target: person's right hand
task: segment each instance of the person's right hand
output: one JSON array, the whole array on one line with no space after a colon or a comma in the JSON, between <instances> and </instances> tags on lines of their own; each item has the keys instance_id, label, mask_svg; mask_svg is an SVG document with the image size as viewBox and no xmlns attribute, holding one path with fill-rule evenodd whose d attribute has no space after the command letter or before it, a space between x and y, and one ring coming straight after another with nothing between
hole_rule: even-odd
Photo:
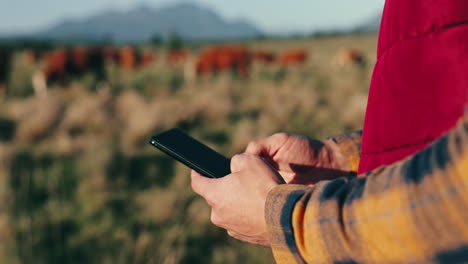
<instances>
[{"instance_id":1,"label":"person's right hand","mask_svg":"<svg viewBox=\"0 0 468 264\"><path fill-rule=\"evenodd\" d=\"M313 184L321 180L334 179L349 174L350 167L345 157L341 154L338 146L331 140L320 141L301 136L278 133L266 138L255 140L249 143L245 152L251 154L259 155L281 174L281 175L287 183L300 184Z\"/></svg>"}]
</instances>

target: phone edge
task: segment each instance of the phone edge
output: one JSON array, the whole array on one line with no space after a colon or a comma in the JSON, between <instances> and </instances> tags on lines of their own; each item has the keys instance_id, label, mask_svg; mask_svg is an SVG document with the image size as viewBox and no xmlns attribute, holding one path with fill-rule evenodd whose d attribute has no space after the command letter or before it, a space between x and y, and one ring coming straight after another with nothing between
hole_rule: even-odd
<instances>
[{"instance_id":1,"label":"phone edge","mask_svg":"<svg viewBox=\"0 0 468 264\"><path fill-rule=\"evenodd\" d=\"M155 137L155 136L151 137L151 138L149 143L163 152L168 155L192 169L205 176L212 178L220 178L216 176L211 172L202 168L195 163L188 161L186 158L171 150L165 146L159 143Z\"/></svg>"}]
</instances>

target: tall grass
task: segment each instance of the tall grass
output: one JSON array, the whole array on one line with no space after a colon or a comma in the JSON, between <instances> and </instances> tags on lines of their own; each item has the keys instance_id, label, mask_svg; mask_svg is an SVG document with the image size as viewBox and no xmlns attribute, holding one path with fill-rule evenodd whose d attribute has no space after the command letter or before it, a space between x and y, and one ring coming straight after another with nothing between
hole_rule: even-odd
<instances>
[{"instance_id":1,"label":"tall grass","mask_svg":"<svg viewBox=\"0 0 468 264\"><path fill-rule=\"evenodd\" d=\"M0 196L4 202L0 204L0 263L271 263L273 259L269 249L242 243L229 238L225 231L209 223L209 206L190 190L189 170L152 148L146 141L152 134L174 127L179 127L226 155L242 152L250 140L282 131L320 138L361 128L366 101L367 90L375 54L375 36L344 37L290 41L269 41L246 43L250 48L272 50L278 52L291 48L306 48L310 54L310 61L304 66L285 69L272 65L254 65L250 79L241 79L228 73L213 77L194 79L188 78L181 67L169 67L160 61L146 69L126 73L114 65L107 66L108 80L102 82L89 75L73 81L64 87L60 85L51 88L46 98L29 97L28 74L34 67L15 62L9 84L10 94L0 106ZM337 67L334 56L341 47L357 47L364 51L368 61L365 67Z\"/></svg>"}]
</instances>

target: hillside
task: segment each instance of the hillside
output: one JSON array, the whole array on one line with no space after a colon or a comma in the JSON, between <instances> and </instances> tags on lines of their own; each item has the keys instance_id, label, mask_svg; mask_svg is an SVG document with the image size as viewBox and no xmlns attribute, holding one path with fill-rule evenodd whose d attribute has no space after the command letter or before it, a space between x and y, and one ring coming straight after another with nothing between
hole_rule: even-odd
<instances>
[{"instance_id":1,"label":"hillside","mask_svg":"<svg viewBox=\"0 0 468 264\"><path fill-rule=\"evenodd\" d=\"M76 40L83 41L90 41L111 40L115 42L141 42L150 40L153 36L159 36L163 37L170 33L175 33L185 39L192 40L212 40L229 39L250 38L262 35L261 31L251 23L243 20L229 21L219 15L213 10L195 4L187 3L178 4L156 9L146 5L142 5L127 11L122 11L112 10L99 13L82 19L62 21L33 35L36 37L57 40L64 40L71 41Z\"/></svg>"}]
</instances>

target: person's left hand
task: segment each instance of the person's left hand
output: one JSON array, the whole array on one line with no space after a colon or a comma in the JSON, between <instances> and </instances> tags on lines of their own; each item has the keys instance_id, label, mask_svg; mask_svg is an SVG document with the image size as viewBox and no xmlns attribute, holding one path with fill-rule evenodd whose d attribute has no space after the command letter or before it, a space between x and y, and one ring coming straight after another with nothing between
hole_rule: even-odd
<instances>
[{"instance_id":1,"label":"person's left hand","mask_svg":"<svg viewBox=\"0 0 468 264\"><path fill-rule=\"evenodd\" d=\"M194 191L202 196L212 208L211 215L211 220L215 225L227 230L229 235L235 238L246 242L268 246L270 245L265 219L265 203L269 191L279 184L285 183L279 174L258 156L250 154L240 154L235 156L231 160L231 174L219 179L213 179L205 177L192 170L191 176L192 180L192 187Z\"/></svg>"}]
</instances>

